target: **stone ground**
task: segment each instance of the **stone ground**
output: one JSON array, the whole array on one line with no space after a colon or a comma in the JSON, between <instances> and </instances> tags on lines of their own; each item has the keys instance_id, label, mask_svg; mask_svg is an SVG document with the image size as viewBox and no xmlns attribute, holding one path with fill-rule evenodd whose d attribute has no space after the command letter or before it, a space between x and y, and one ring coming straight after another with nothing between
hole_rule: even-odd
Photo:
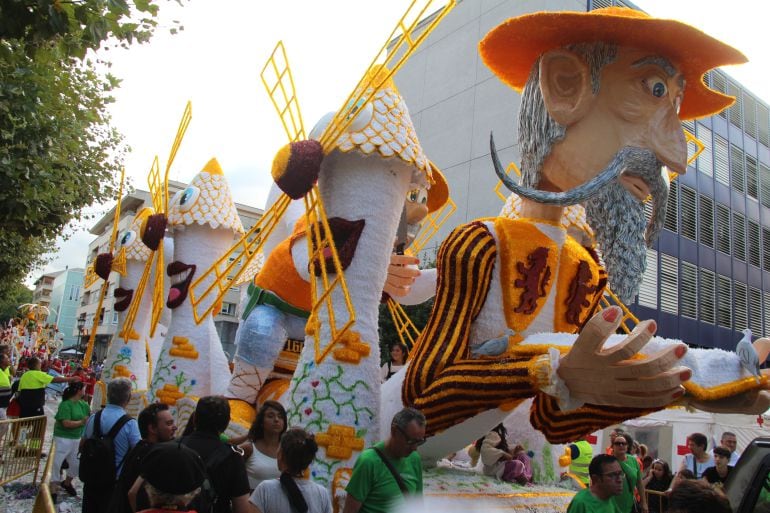
<instances>
[{"instance_id":1,"label":"stone ground","mask_svg":"<svg viewBox=\"0 0 770 513\"><path fill-rule=\"evenodd\" d=\"M59 397L53 398L49 397L46 403L45 410L48 420L43 452L49 455L45 458L41 459L37 484L32 485L33 474L29 474L15 481L0 487L0 513L28 513L32 511L39 483L48 457L54 457L50 452L50 447L53 431L53 420L60 401ZM82 483L76 478L73 483L78 492L78 497L71 497L63 490L57 491L52 489L58 513L64 513L77 512L81 511ZM57 480L54 473L51 480Z\"/></svg>"}]
</instances>

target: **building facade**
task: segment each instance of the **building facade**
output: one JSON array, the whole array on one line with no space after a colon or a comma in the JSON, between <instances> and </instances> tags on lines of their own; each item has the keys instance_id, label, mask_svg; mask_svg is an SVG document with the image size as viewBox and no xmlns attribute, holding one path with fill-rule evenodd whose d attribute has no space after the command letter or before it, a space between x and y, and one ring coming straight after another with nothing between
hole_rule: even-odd
<instances>
[{"instance_id":1,"label":"building facade","mask_svg":"<svg viewBox=\"0 0 770 513\"><path fill-rule=\"evenodd\" d=\"M705 150L689 167L687 173L673 182L665 229L648 254L648 265L638 300L628 307L641 319L656 319L660 336L681 339L693 345L733 349L744 328L749 326L757 337L770 332L770 227L770 183L770 110L766 104L720 70L714 70L705 77L711 87L737 97L737 103L722 114L682 125L705 145ZM432 241L422 259L431 260L440 243L453 227L477 218L498 215L503 204L494 191L498 181L490 161L489 138L493 132L501 161L518 163L517 123L520 95L502 83L481 61L476 47L487 32L507 18L542 10L588 10L613 5L634 6L628 2L559 0L549 1L493 0L484 1L464 0L451 12L398 73L395 80L407 104L425 153L445 172L457 210Z\"/></svg>"},{"instance_id":2,"label":"building facade","mask_svg":"<svg viewBox=\"0 0 770 513\"><path fill-rule=\"evenodd\" d=\"M82 268L68 269L58 273L54 280L51 295L50 313L47 323L56 325L63 338L62 349L76 346L78 341L77 318L77 311L80 304L80 297L83 284L84 272Z\"/></svg>"},{"instance_id":3,"label":"building facade","mask_svg":"<svg viewBox=\"0 0 770 513\"><path fill-rule=\"evenodd\" d=\"M94 361L101 361L105 356L108 344L118 327L118 314L114 309L114 290L120 286L120 274L112 272L109 277L109 283L99 314L93 357ZM237 311L240 300L240 287L232 287L223 299L221 309L214 319L215 325L226 353L232 358L235 351L235 335L238 325ZM85 348L93 326L102 286L104 280L98 279L89 288L84 287L77 313L77 324L80 335L80 345ZM116 212L114 208L97 221L90 231L96 238L89 244L86 268L95 260L98 254L108 252ZM122 199L118 225L118 234L129 228L135 214L144 208L153 206L149 191L137 190L126 195ZM249 230L261 217L263 211L257 208L237 203L235 205L245 230ZM169 180L169 197L186 188L188 184Z\"/></svg>"},{"instance_id":4,"label":"building facade","mask_svg":"<svg viewBox=\"0 0 770 513\"><path fill-rule=\"evenodd\" d=\"M42 275L34 282L34 286L32 302L45 307L50 308L51 302L51 296L53 289L53 285L56 278L62 271L58 271L54 272L48 273Z\"/></svg>"}]
</instances>

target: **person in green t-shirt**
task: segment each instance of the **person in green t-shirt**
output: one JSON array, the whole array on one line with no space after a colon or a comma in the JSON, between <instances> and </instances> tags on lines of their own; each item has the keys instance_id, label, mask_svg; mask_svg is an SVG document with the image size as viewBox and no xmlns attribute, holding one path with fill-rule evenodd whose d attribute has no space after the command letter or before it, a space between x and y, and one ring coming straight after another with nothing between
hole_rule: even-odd
<instances>
[{"instance_id":1,"label":"person in green t-shirt","mask_svg":"<svg viewBox=\"0 0 770 513\"><path fill-rule=\"evenodd\" d=\"M633 441L627 433L617 436L613 442L613 455L617 458L624 473L623 490L621 494L613 498L616 504L619 513L632 513L635 501L635 490L638 494L642 513L648 513L647 495L646 495L640 467L636 457L628 453L628 449L632 446Z\"/></svg>"},{"instance_id":2,"label":"person in green t-shirt","mask_svg":"<svg viewBox=\"0 0 770 513\"><path fill-rule=\"evenodd\" d=\"M84 386L80 381L69 385L65 390L55 418L54 430L55 450L53 468L58 472L62 464L66 460L69 466L66 479L60 485L71 496L77 495L72 483L72 478L77 475L79 462L78 455L79 444L87 421L90 414L90 409L87 403L83 400Z\"/></svg>"},{"instance_id":3,"label":"person in green t-shirt","mask_svg":"<svg viewBox=\"0 0 770 513\"><path fill-rule=\"evenodd\" d=\"M403 502L405 495L421 495L423 488L421 459L415 448L425 443L425 416L420 412L411 408L404 408L392 418L390 437L384 442L379 442L373 447L362 452L355 463L350 480L346 488L347 496L343 513L386 513L394 510L395 506ZM398 481L386 464L385 459L391 464L407 491L403 491Z\"/></svg>"},{"instance_id":4,"label":"person in green t-shirt","mask_svg":"<svg viewBox=\"0 0 770 513\"><path fill-rule=\"evenodd\" d=\"M80 378L76 376L70 377L59 376L55 377L40 370L41 362L39 358L35 357L28 358L28 369L20 378L18 390L18 398L20 409L20 413L19 418L23 418L37 416L45 414L43 409L45 402L45 387L50 383L66 383L79 382Z\"/></svg>"},{"instance_id":5,"label":"person in green t-shirt","mask_svg":"<svg viewBox=\"0 0 770 513\"><path fill-rule=\"evenodd\" d=\"M619 513L613 499L623 492L623 482L625 475L617 459L613 456L605 454L599 454L591 460L588 471L590 475L590 486L577 493L568 506L567 513Z\"/></svg>"}]
</instances>

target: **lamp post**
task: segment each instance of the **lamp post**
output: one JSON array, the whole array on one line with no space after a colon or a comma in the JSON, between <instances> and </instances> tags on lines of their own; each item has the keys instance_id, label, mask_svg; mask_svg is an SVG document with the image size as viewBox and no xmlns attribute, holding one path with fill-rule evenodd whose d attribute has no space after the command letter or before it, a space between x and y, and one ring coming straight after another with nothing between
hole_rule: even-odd
<instances>
[{"instance_id":1,"label":"lamp post","mask_svg":"<svg viewBox=\"0 0 770 513\"><path fill-rule=\"evenodd\" d=\"M77 349L77 351L82 351L84 327L86 322L86 321L84 316L80 316L77 321L77 325L79 333Z\"/></svg>"}]
</instances>

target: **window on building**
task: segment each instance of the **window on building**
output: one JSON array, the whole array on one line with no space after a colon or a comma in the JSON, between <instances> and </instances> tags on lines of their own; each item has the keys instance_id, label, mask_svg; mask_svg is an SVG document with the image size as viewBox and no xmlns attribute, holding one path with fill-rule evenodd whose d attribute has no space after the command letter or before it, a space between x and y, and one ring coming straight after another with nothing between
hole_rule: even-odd
<instances>
[{"instance_id":1,"label":"window on building","mask_svg":"<svg viewBox=\"0 0 770 513\"><path fill-rule=\"evenodd\" d=\"M665 312L678 315L678 261L676 258L666 254L661 254L661 266L660 270L661 280L661 309Z\"/></svg>"},{"instance_id":2,"label":"window on building","mask_svg":"<svg viewBox=\"0 0 770 513\"><path fill-rule=\"evenodd\" d=\"M105 313L105 309L106 308L102 307L99 312L99 321L98 323L100 326L103 325L104 321Z\"/></svg>"},{"instance_id":3,"label":"window on building","mask_svg":"<svg viewBox=\"0 0 770 513\"><path fill-rule=\"evenodd\" d=\"M731 280L723 275L717 275L717 325L727 328L732 328L732 293Z\"/></svg>"},{"instance_id":4,"label":"window on building","mask_svg":"<svg viewBox=\"0 0 770 513\"><path fill-rule=\"evenodd\" d=\"M758 141L768 147L770 147L770 109L762 103L757 103L757 117L758 137Z\"/></svg>"},{"instance_id":5,"label":"window on building","mask_svg":"<svg viewBox=\"0 0 770 513\"><path fill-rule=\"evenodd\" d=\"M697 159L697 171L708 176L713 176L713 152L712 148L713 144L712 139L712 133L710 129L701 124L697 124L697 138L704 144L704 148Z\"/></svg>"},{"instance_id":6,"label":"window on building","mask_svg":"<svg viewBox=\"0 0 770 513\"><path fill-rule=\"evenodd\" d=\"M235 315L236 305L233 303L222 302L222 307L220 311L220 314L233 316Z\"/></svg>"},{"instance_id":7,"label":"window on building","mask_svg":"<svg viewBox=\"0 0 770 513\"><path fill-rule=\"evenodd\" d=\"M734 83L728 80L727 89L727 94L731 96L735 96L736 100L734 104L728 109L729 121L741 130L743 129L743 112L742 110L743 106L741 89Z\"/></svg>"},{"instance_id":8,"label":"window on building","mask_svg":"<svg viewBox=\"0 0 770 513\"><path fill-rule=\"evenodd\" d=\"M118 324L119 319L119 315L118 312L114 311L113 310L112 320L112 324L114 325Z\"/></svg>"},{"instance_id":9,"label":"window on building","mask_svg":"<svg viewBox=\"0 0 770 513\"><path fill-rule=\"evenodd\" d=\"M763 269L766 271L770 271L770 229L762 228L762 247Z\"/></svg>"},{"instance_id":10,"label":"window on building","mask_svg":"<svg viewBox=\"0 0 770 513\"><path fill-rule=\"evenodd\" d=\"M762 329L763 325L762 318L762 294L760 290L753 287L749 287L749 313L750 317L749 322L749 326L753 333L759 336L764 333Z\"/></svg>"},{"instance_id":11,"label":"window on building","mask_svg":"<svg viewBox=\"0 0 770 513\"><path fill-rule=\"evenodd\" d=\"M712 88L727 95L727 88L726 84L727 82L725 76L720 73L716 71L712 71L714 72L710 72ZM724 109L718 114L725 119L727 119L727 109Z\"/></svg>"},{"instance_id":12,"label":"window on building","mask_svg":"<svg viewBox=\"0 0 770 513\"><path fill-rule=\"evenodd\" d=\"M759 180L757 162L755 158L749 155L745 155L745 163L747 194L756 200L759 200Z\"/></svg>"},{"instance_id":13,"label":"window on building","mask_svg":"<svg viewBox=\"0 0 770 513\"><path fill-rule=\"evenodd\" d=\"M78 298L80 294L80 286L78 285L71 285L69 290L68 299L70 301L76 301Z\"/></svg>"},{"instance_id":14,"label":"window on building","mask_svg":"<svg viewBox=\"0 0 770 513\"><path fill-rule=\"evenodd\" d=\"M715 322L715 300L716 296L715 291L715 274L711 271L701 268L700 271L700 282L699 315L700 321L712 324Z\"/></svg>"},{"instance_id":15,"label":"window on building","mask_svg":"<svg viewBox=\"0 0 770 513\"><path fill-rule=\"evenodd\" d=\"M716 208L716 245L718 250L726 254L731 254L730 210L722 204L717 203Z\"/></svg>"},{"instance_id":16,"label":"window on building","mask_svg":"<svg viewBox=\"0 0 770 513\"><path fill-rule=\"evenodd\" d=\"M81 306L84 306L90 304L90 295L91 295L90 291L86 291L83 295L83 297L81 302Z\"/></svg>"},{"instance_id":17,"label":"window on building","mask_svg":"<svg viewBox=\"0 0 770 513\"><path fill-rule=\"evenodd\" d=\"M718 134L714 134L714 152L715 174L716 180L721 183L728 186L730 185L729 168L729 152L727 140Z\"/></svg>"},{"instance_id":18,"label":"window on building","mask_svg":"<svg viewBox=\"0 0 770 513\"><path fill-rule=\"evenodd\" d=\"M738 331L745 329L748 325L748 315L747 292L747 288L746 284L736 281L734 284L734 293L735 315L734 313L735 324L734 329Z\"/></svg>"},{"instance_id":19,"label":"window on building","mask_svg":"<svg viewBox=\"0 0 770 513\"><path fill-rule=\"evenodd\" d=\"M694 136L696 134L695 127L695 121L693 120L686 120L681 122L682 126L682 128Z\"/></svg>"},{"instance_id":20,"label":"window on building","mask_svg":"<svg viewBox=\"0 0 770 513\"><path fill-rule=\"evenodd\" d=\"M766 333L770 332L770 292L763 292L763 297L764 301L763 305L764 319L764 330L760 333Z\"/></svg>"},{"instance_id":21,"label":"window on building","mask_svg":"<svg viewBox=\"0 0 770 513\"><path fill-rule=\"evenodd\" d=\"M657 294L658 282L658 270L657 251L652 249L647 249L646 263L646 267L640 287L638 297L638 301L639 305L648 307L654 309L658 308Z\"/></svg>"},{"instance_id":22,"label":"window on building","mask_svg":"<svg viewBox=\"0 0 770 513\"><path fill-rule=\"evenodd\" d=\"M745 232L746 234L745 218L743 215L737 212L733 212L733 256L737 259L744 261L746 261L746 239Z\"/></svg>"},{"instance_id":23,"label":"window on building","mask_svg":"<svg viewBox=\"0 0 770 513\"><path fill-rule=\"evenodd\" d=\"M744 120L744 131L756 140L757 136L756 99L752 95L744 91L742 95Z\"/></svg>"},{"instance_id":24,"label":"window on building","mask_svg":"<svg viewBox=\"0 0 770 513\"><path fill-rule=\"evenodd\" d=\"M682 262L681 274L681 287L680 300L681 308L680 312L682 316L694 319L697 319L698 308L698 304L697 273L698 275L697 267L687 262Z\"/></svg>"},{"instance_id":25,"label":"window on building","mask_svg":"<svg viewBox=\"0 0 770 513\"><path fill-rule=\"evenodd\" d=\"M697 225L696 220L697 216L696 201L696 191L686 186L681 186L681 234L685 237L692 240L696 240L697 236Z\"/></svg>"},{"instance_id":26,"label":"window on building","mask_svg":"<svg viewBox=\"0 0 770 513\"><path fill-rule=\"evenodd\" d=\"M752 265L760 267L760 256L761 252L760 243L760 227L758 223L752 220L748 220L748 231L747 235L748 243L748 262Z\"/></svg>"},{"instance_id":27,"label":"window on building","mask_svg":"<svg viewBox=\"0 0 770 513\"><path fill-rule=\"evenodd\" d=\"M730 163L731 185L734 189L742 193L746 192L745 183L745 174L744 153L742 149L732 143L730 146Z\"/></svg>"},{"instance_id":28,"label":"window on building","mask_svg":"<svg viewBox=\"0 0 770 513\"><path fill-rule=\"evenodd\" d=\"M678 182L671 183L669 197L668 197L666 213L664 224L664 228L676 233L678 230L678 221L679 217L677 208L678 186Z\"/></svg>"},{"instance_id":29,"label":"window on building","mask_svg":"<svg viewBox=\"0 0 770 513\"><path fill-rule=\"evenodd\" d=\"M760 163L759 166L760 192L760 200L763 206L770 208L770 167Z\"/></svg>"},{"instance_id":30,"label":"window on building","mask_svg":"<svg viewBox=\"0 0 770 513\"><path fill-rule=\"evenodd\" d=\"M713 248L714 246L714 203L712 199L703 195L699 195L699 240L701 244Z\"/></svg>"}]
</instances>

